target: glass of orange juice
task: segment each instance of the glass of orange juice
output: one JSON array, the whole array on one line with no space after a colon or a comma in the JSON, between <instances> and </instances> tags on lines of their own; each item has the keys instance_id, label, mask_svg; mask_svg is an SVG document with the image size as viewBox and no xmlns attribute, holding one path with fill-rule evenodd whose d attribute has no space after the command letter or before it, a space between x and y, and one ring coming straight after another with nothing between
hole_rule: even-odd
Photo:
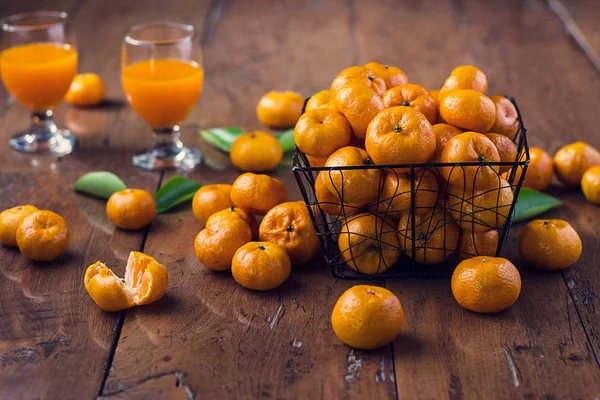
<instances>
[{"instance_id":1,"label":"glass of orange juice","mask_svg":"<svg viewBox=\"0 0 600 400\"><path fill-rule=\"evenodd\" d=\"M192 169L202 160L198 150L192 148L184 147L180 139L180 126L198 100L202 91L204 76L202 65L202 54L194 26L170 22L160 22L134 26L127 31L122 46L122 86L129 103L139 116L143 118L154 131L152 148L140 152L134 155L132 164L145 169L153 170L169 168Z\"/></svg>"},{"instance_id":2,"label":"glass of orange juice","mask_svg":"<svg viewBox=\"0 0 600 400\"><path fill-rule=\"evenodd\" d=\"M71 29L67 12L49 12L43 11L18 14L7 17L0 22L2 30L0 61L0 74L4 85L9 93L32 114L32 125L25 131L17 134L8 141L13 149L24 152L49 152L59 155L66 155L74 149L75 139L68 130L59 129L52 118L54 109L58 106L67 92L77 71L78 59L74 35Z\"/></svg>"}]
</instances>

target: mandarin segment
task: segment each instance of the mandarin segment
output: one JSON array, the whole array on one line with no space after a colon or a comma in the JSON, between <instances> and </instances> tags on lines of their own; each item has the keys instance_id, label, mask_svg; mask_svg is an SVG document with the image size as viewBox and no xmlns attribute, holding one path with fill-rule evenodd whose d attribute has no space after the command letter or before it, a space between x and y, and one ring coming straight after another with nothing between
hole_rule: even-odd
<instances>
[{"instance_id":1,"label":"mandarin segment","mask_svg":"<svg viewBox=\"0 0 600 400\"><path fill-rule=\"evenodd\" d=\"M192 200L192 210L194 215L202 224L206 224L209 217L216 212L232 206L232 204L230 196L232 185L228 184L209 184L202 187L196 192Z\"/></svg>"},{"instance_id":2,"label":"mandarin segment","mask_svg":"<svg viewBox=\"0 0 600 400\"><path fill-rule=\"evenodd\" d=\"M237 178L232 185L231 196L232 203L237 207L249 213L257 215L264 215L272 208L276 205L287 201L287 191L284 184L277 179L264 174L244 173Z\"/></svg>"},{"instance_id":3,"label":"mandarin segment","mask_svg":"<svg viewBox=\"0 0 600 400\"><path fill-rule=\"evenodd\" d=\"M527 224L521 231L519 235L518 242L520 256L529 264L539 268L551 270L558 270L565 269L576 263L582 252L582 243L578 234L575 230L568 222L558 219L550 219L548 220L534 220Z\"/></svg>"},{"instance_id":4,"label":"mandarin segment","mask_svg":"<svg viewBox=\"0 0 600 400\"><path fill-rule=\"evenodd\" d=\"M260 131L253 131L241 135L233 142L230 152L230 160L236 169L246 172L264 172L274 170L279 164L283 157L283 148L280 142L273 136L267 133Z\"/></svg>"},{"instance_id":5,"label":"mandarin segment","mask_svg":"<svg viewBox=\"0 0 600 400\"><path fill-rule=\"evenodd\" d=\"M252 290L265 291L274 289L284 283L288 278L291 272L291 264L289 256L284 248L276 244L268 242L249 242L238 249L234 255L232 262L232 274L236 282L242 286Z\"/></svg>"},{"instance_id":6,"label":"mandarin segment","mask_svg":"<svg viewBox=\"0 0 600 400\"><path fill-rule=\"evenodd\" d=\"M294 137L296 144L300 150L308 155L318 158L327 158L335 151L348 145L351 139L352 129L346 118L342 114L337 111L324 108L308 111L301 116L294 130Z\"/></svg>"},{"instance_id":7,"label":"mandarin segment","mask_svg":"<svg viewBox=\"0 0 600 400\"><path fill-rule=\"evenodd\" d=\"M16 233L16 241L20 251L27 257L35 261L52 261L56 259L66 251L69 243L69 232L67 224L63 217L51 211L45 210L37 210L20 219Z\"/></svg>"},{"instance_id":8,"label":"mandarin segment","mask_svg":"<svg viewBox=\"0 0 600 400\"><path fill-rule=\"evenodd\" d=\"M17 229L20 222L23 218L38 210L38 208L32 205L21 205L23 206L18 206L5 210L0 213L0 242L7 246L15 247L17 246L16 235Z\"/></svg>"}]
</instances>

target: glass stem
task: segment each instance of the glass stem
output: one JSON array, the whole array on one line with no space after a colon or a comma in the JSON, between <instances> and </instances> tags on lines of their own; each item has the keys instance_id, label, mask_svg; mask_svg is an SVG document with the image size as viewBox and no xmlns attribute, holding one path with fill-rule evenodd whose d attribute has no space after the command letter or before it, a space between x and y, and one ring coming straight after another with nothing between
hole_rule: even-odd
<instances>
[{"instance_id":1,"label":"glass stem","mask_svg":"<svg viewBox=\"0 0 600 400\"><path fill-rule=\"evenodd\" d=\"M180 129L178 125L167 128L159 128L154 130L153 137L153 145L152 152L155 158L159 160L171 159L175 159L182 154L183 144L180 138Z\"/></svg>"},{"instance_id":2,"label":"glass stem","mask_svg":"<svg viewBox=\"0 0 600 400\"><path fill-rule=\"evenodd\" d=\"M32 112L31 116L32 124L30 129L30 133L34 135L36 141L49 141L54 136L58 129L53 119L53 110L47 110L45 111L36 111Z\"/></svg>"}]
</instances>

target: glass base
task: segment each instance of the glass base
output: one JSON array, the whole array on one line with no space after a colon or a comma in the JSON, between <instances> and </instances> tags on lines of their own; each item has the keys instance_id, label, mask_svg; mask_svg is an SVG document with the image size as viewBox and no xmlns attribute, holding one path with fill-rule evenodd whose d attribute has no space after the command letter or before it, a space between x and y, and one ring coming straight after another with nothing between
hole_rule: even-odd
<instances>
[{"instance_id":1,"label":"glass base","mask_svg":"<svg viewBox=\"0 0 600 400\"><path fill-rule=\"evenodd\" d=\"M166 157L155 149L147 149L135 154L132 159L133 164L137 167L149 170L159 170L176 168L182 170L190 170L196 167L202 161L202 155L197 149L185 147L181 147L179 153L174 156L166 156Z\"/></svg>"},{"instance_id":2,"label":"glass base","mask_svg":"<svg viewBox=\"0 0 600 400\"><path fill-rule=\"evenodd\" d=\"M27 153L50 153L59 156L66 155L72 152L76 143L76 138L67 130L63 130L57 129L49 135L40 135L40 133L32 130L17 134L8 140L11 148L17 151Z\"/></svg>"}]
</instances>

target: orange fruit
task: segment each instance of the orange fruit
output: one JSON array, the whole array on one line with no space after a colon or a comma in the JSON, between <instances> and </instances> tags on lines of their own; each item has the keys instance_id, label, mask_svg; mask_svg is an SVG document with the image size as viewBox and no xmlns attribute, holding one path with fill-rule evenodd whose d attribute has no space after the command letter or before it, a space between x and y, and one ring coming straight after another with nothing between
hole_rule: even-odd
<instances>
[{"instance_id":1,"label":"orange fruit","mask_svg":"<svg viewBox=\"0 0 600 400\"><path fill-rule=\"evenodd\" d=\"M410 173L406 174L398 174L392 171L386 173L381 191L379 207L379 212L386 212L390 215L396 214L409 212L411 209L412 198L411 193L414 184L414 208L412 212L416 214L424 214L429 212L435 206L438 196L438 183L434 174L428 170L416 171L413 178Z\"/></svg>"},{"instance_id":2,"label":"orange fruit","mask_svg":"<svg viewBox=\"0 0 600 400\"><path fill-rule=\"evenodd\" d=\"M113 224L122 229L129 230L139 230L150 224L153 220L156 214L156 204L154 198L148 191L140 189L127 189L113 193L106 204L106 211L109 219Z\"/></svg>"},{"instance_id":3,"label":"orange fruit","mask_svg":"<svg viewBox=\"0 0 600 400\"><path fill-rule=\"evenodd\" d=\"M261 241L274 243L286 250L293 266L302 265L314 258L319 251L319 240L314 229L309 213L305 205L301 202L286 202L273 207L264 217L259 227L259 237Z\"/></svg>"},{"instance_id":4,"label":"orange fruit","mask_svg":"<svg viewBox=\"0 0 600 400\"><path fill-rule=\"evenodd\" d=\"M366 134L368 126L373 119L384 107L381 97L370 86L360 83L350 83L335 91L334 100L336 109L343 114L351 125L354 136L360 138L364 138Z\"/></svg>"},{"instance_id":5,"label":"orange fruit","mask_svg":"<svg viewBox=\"0 0 600 400\"><path fill-rule=\"evenodd\" d=\"M499 96L489 96L495 106L496 110L495 119L490 131L506 136L512 140L518 131L519 127L519 118L517 110L510 100L504 96Z\"/></svg>"},{"instance_id":6,"label":"orange fruit","mask_svg":"<svg viewBox=\"0 0 600 400\"><path fill-rule=\"evenodd\" d=\"M442 262L453 254L457 247L459 236L459 228L449 215L439 208L430 211L426 214L418 215L414 215L414 235L412 228L412 220L413 216L410 214L403 214L398 225L398 234L400 246L405 253L419 264L429 265L438 264ZM415 242L413 251L413 237Z\"/></svg>"},{"instance_id":7,"label":"orange fruit","mask_svg":"<svg viewBox=\"0 0 600 400\"><path fill-rule=\"evenodd\" d=\"M17 246L16 237L17 228L22 218L38 210L38 208L32 205L21 205L23 206L18 206L5 210L0 213L0 242L8 246L15 247Z\"/></svg>"},{"instance_id":8,"label":"orange fruit","mask_svg":"<svg viewBox=\"0 0 600 400\"><path fill-rule=\"evenodd\" d=\"M264 125L276 129L285 129L292 128L300 117L304 103L304 99L299 93L291 91L270 91L264 95L258 102L256 110L258 120Z\"/></svg>"},{"instance_id":9,"label":"orange fruit","mask_svg":"<svg viewBox=\"0 0 600 400\"><path fill-rule=\"evenodd\" d=\"M435 124L438 119L438 108L439 102L437 102L426 88L420 85L407 83L403 85L394 87L386 91L383 96L383 102L385 107L388 108L398 106L403 106L410 107L424 115L431 124Z\"/></svg>"},{"instance_id":10,"label":"orange fruit","mask_svg":"<svg viewBox=\"0 0 600 400\"><path fill-rule=\"evenodd\" d=\"M335 106L332 97L331 92L328 88L317 93L310 97L306 103L305 112L309 111L323 108L335 110Z\"/></svg>"},{"instance_id":11,"label":"orange fruit","mask_svg":"<svg viewBox=\"0 0 600 400\"><path fill-rule=\"evenodd\" d=\"M441 95L439 110L442 119L449 124L466 130L484 133L488 132L493 125L495 118L496 111L495 106L491 99L477 91L465 89L456 89Z\"/></svg>"},{"instance_id":12,"label":"orange fruit","mask_svg":"<svg viewBox=\"0 0 600 400\"><path fill-rule=\"evenodd\" d=\"M399 106L386 109L377 115L369 126L365 143L367 152L376 164L403 164L424 163L430 160L435 153L436 139L430 124L422 114L409 107ZM399 173L408 172L411 168L396 168Z\"/></svg>"},{"instance_id":13,"label":"orange fruit","mask_svg":"<svg viewBox=\"0 0 600 400\"><path fill-rule=\"evenodd\" d=\"M482 163L480 165L470 166L445 166L441 168L445 180L451 185L464 187L464 185L477 189L487 188L496 186L500 178L496 170L497 166L486 165L486 163L495 163L500 162L500 155L494 143L484 135L474 132L464 132L449 139L443 149L440 158L440 162L454 164L467 162L471 163L476 162Z\"/></svg>"},{"instance_id":14,"label":"orange fruit","mask_svg":"<svg viewBox=\"0 0 600 400\"><path fill-rule=\"evenodd\" d=\"M463 65L454 69L446 80L440 92L443 97L445 93L455 89L467 89L476 91L484 94L486 93L488 84L486 75L478 68L470 65Z\"/></svg>"},{"instance_id":15,"label":"orange fruit","mask_svg":"<svg viewBox=\"0 0 600 400\"><path fill-rule=\"evenodd\" d=\"M305 154L310 167L314 167L312 168L319 167L324 167L326 162L327 158L319 158L313 157L307 154Z\"/></svg>"},{"instance_id":16,"label":"orange fruit","mask_svg":"<svg viewBox=\"0 0 600 400\"><path fill-rule=\"evenodd\" d=\"M521 288L521 280L519 272L508 259L485 256L479 256L462 261L454 270L451 281L451 287L454 298L461 306L471 311L479 313L495 313L511 307L518 299Z\"/></svg>"},{"instance_id":17,"label":"orange fruit","mask_svg":"<svg viewBox=\"0 0 600 400\"><path fill-rule=\"evenodd\" d=\"M328 171L320 171L315 181L315 194L318 204L321 209L329 214L336 216L341 215L351 214L361 209L350 205L346 204L342 205L338 197L329 190L326 180L330 179Z\"/></svg>"},{"instance_id":18,"label":"orange fruit","mask_svg":"<svg viewBox=\"0 0 600 400\"><path fill-rule=\"evenodd\" d=\"M594 166L600 165L600 152L590 145L580 141L565 146L558 150L554 156L553 162L554 166L554 170L559 180L567 186L575 186L579 185L586 170Z\"/></svg>"},{"instance_id":19,"label":"orange fruit","mask_svg":"<svg viewBox=\"0 0 600 400\"><path fill-rule=\"evenodd\" d=\"M196 192L192 200L192 210L194 215L201 223L205 225L209 217L214 213L232 206L230 196L232 185L228 184L210 184L202 187Z\"/></svg>"},{"instance_id":20,"label":"orange fruit","mask_svg":"<svg viewBox=\"0 0 600 400\"><path fill-rule=\"evenodd\" d=\"M272 208L276 205L287 201L287 191L284 184L280 181L267 175L262 174L244 173L237 178L232 185L231 196L232 203L237 207L249 213L259 215L264 215Z\"/></svg>"},{"instance_id":21,"label":"orange fruit","mask_svg":"<svg viewBox=\"0 0 600 400\"><path fill-rule=\"evenodd\" d=\"M75 75L69 89L64 98L69 103L76 106L95 106L101 103L104 97L105 91L104 85L102 80L96 73L84 73Z\"/></svg>"},{"instance_id":22,"label":"orange fruit","mask_svg":"<svg viewBox=\"0 0 600 400\"><path fill-rule=\"evenodd\" d=\"M381 79L385 82L387 90L388 89L408 83L407 75L399 68L394 66L386 65L375 62L369 62L363 66L372 71L374 76Z\"/></svg>"},{"instance_id":23,"label":"orange fruit","mask_svg":"<svg viewBox=\"0 0 600 400\"><path fill-rule=\"evenodd\" d=\"M536 147L532 147L529 149L530 157L530 162L527 168L523 185L525 187L540 191L547 189L551 184L554 173L553 162L551 157L542 149ZM518 183L522 174L523 167L519 166L516 171L514 180L515 184ZM510 173L509 171L502 176L504 177L508 177Z\"/></svg>"},{"instance_id":24,"label":"orange fruit","mask_svg":"<svg viewBox=\"0 0 600 400\"><path fill-rule=\"evenodd\" d=\"M27 257L35 261L52 261L56 259L67 250L69 239L69 231L66 222L63 217L51 211L45 210L37 210L27 215L20 219L16 232L16 241L20 251Z\"/></svg>"},{"instance_id":25,"label":"orange fruit","mask_svg":"<svg viewBox=\"0 0 600 400\"><path fill-rule=\"evenodd\" d=\"M395 229L391 222L378 217L372 214L363 213L348 217L343 223L338 240L338 246L343 260L350 268L358 272L371 275L385 272L399 260L401 253Z\"/></svg>"},{"instance_id":26,"label":"orange fruit","mask_svg":"<svg viewBox=\"0 0 600 400\"><path fill-rule=\"evenodd\" d=\"M332 312L331 323L336 336L344 343L354 348L367 350L379 348L393 341L400 331L404 323L404 312L399 299L390 291L382 287L363 285L356 285L345 291L337 301Z\"/></svg>"},{"instance_id":27,"label":"orange fruit","mask_svg":"<svg viewBox=\"0 0 600 400\"><path fill-rule=\"evenodd\" d=\"M437 89L428 89L429 92L432 96L438 103L439 106L439 101L441 90Z\"/></svg>"},{"instance_id":28,"label":"orange fruit","mask_svg":"<svg viewBox=\"0 0 600 400\"><path fill-rule=\"evenodd\" d=\"M308 111L301 116L296 125L294 131L294 137L296 144L300 150L309 155L319 158L326 158L338 149L347 146L351 140L352 129L345 117L337 111L324 108Z\"/></svg>"},{"instance_id":29,"label":"orange fruit","mask_svg":"<svg viewBox=\"0 0 600 400\"><path fill-rule=\"evenodd\" d=\"M331 168L328 172L329 175L325 181L328 190L344 203L356 207L361 207L376 200L378 194L380 174L380 170L371 168L362 169L340 170L334 168L339 167L360 166L369 167L374 164L367 152L356 147L349 146L336 150L327 160L325 166Z\"/></svg>"},{"instance_id":30,"label":"orange fruit","mask_svg":"<svg viewBox=\"0 0 600 400\"><path fill-rule=\"evenodd\" d=\"M252 131L239 136L234 142L231 147L230 154L230 159L233 165L238 169L245 172L263 172L272 170L277 168L283 157L283 148L280 142L276 138L269 134L261 131Z\"/></svg>"},{"instance_id":31,"label":"orange fruit","mask_svg":"<svg viewBox=\"0 0 600 400\"><path fill-rule=\"evenodd\" d=\"M518 240L519 252L521 257L527 263L536 267L551 270L556 270L565 269L576 263L580 256L582 251L582 243L578 234L575 230L568 222L558 219L551 219L547 220L534 220L527 224L520 232Z\"/></svg>"},{"instance_id":32,"label":"orange fruit","mask_svg":"<svg viewBox=\"0 0 600 400\"><path fill-rule=\"evenodd\" d=\"M581 183L582 190L586 199L591 202L596 204L600 204L600 166L596 166L586 170L582 178Z\"/></svg>"},{"instance_id":33,"label":"orange fruit","mask_svg":"<svg viewBox=\"0 0 600 400\"><path fill-rule=\"evenodd\" d=\"M432 162L439 162L442 151L449 139L463 132L462 130L451 125L446 124L442 123L432 125L432 129L435 135L436 139L436 148Z\"/></svg>"},{"instance_id":34,"label":"orange fruit","mask_svg":"<svg viewBox=\"0 0 600 400\"><path fill-rule=\"evenodd\" d=\"M253 240L254 239L258 239L258 228L259 226L256 218L254 215L250 214L239 208L237 208L232 205L232 206L214 213L206 220L205 226L207 227L223 219L231 218L236 219L240 219L248 224L251 230Z\"/></svg>"},{"instance_id":35,"label":"orange fruit","mask_svg":"<svg viewBox=\"0 0 600 400\"><path fill-rule=\"evenodd\" d=\"M168 284L168 273L166 267L152 257L140 252L132 251L129 256L126 267L124 279L119 278L103 263L98 261L87 268L84 277L84 287L97 305L105 311L120 311L135 306L149 304L158 300L165 295Z\"/></svg>"},{"instance_id":36,"label":"orange fruit","mask_svg":"<svg viewBox=\"0 0 600 400\"><path fill-rule=\"evenodd\" d=\"M216 271L227 270L231 268L232 260L236 251L242 246L252 240L252 234L249 225L241 219L231 218L223 218L207 227L198 233L194 241L194 247L196 256L199 261L208 268Z\"/></svg>"},{"instance_id":37,"label":"orange fruit","mask_svg":"<svg viewBox=\"0 0 600 400\"><path fill-rule=\"evenodd\" d=\"M496 230L492 230L485 232L477 232L461 229L459 237L459 242L457 252L459 261L478 256L495 256L497 250L499 239L499 235Z\"/></svg>"},{"instance_id":38,"label":"orange fruit","mask_svg":"<svg viewBox=\"0 0 600 400\"><path fill-rule=\"evenodd\" d=\"M384 79L378 76L369 68L362 66L352 66L341 71L335 78L332 83L330 88L332 96L335 100L336 93L345 86L361 86L361 85L373 90L376 95L381 96L387 89L386 83Z\"/></svg>"},{"instance_id":39,"label":"orange fruit","mask_svg":"<svg viewBox=\"0 0 600 400\"><path fill-rule=\"evenodd\" d=\"M517 160L517 154L518 150L516 144L512 140L505 136L500 134L494 133L486 133L485 136L492 141L498 151L500 158L500 162L509 162L514 164ZM506 172L513 167L509 165L497 166L500 173Z\"/></svg>"},{"instance_id":40,"label":"orange fruit","mask_svg":"<svg viewBox=\"0 0 600 400\"><path fill-rule=\"evenodd\" d=\"M265 291L273 289L284 283L288 278L291 272L291 263L287 253L282 247L276 244L268 242L249 242L238 249L234 255L232 262L232 274L236 282L242 286L252 290Z\"/></svg>"}]
</instances>

